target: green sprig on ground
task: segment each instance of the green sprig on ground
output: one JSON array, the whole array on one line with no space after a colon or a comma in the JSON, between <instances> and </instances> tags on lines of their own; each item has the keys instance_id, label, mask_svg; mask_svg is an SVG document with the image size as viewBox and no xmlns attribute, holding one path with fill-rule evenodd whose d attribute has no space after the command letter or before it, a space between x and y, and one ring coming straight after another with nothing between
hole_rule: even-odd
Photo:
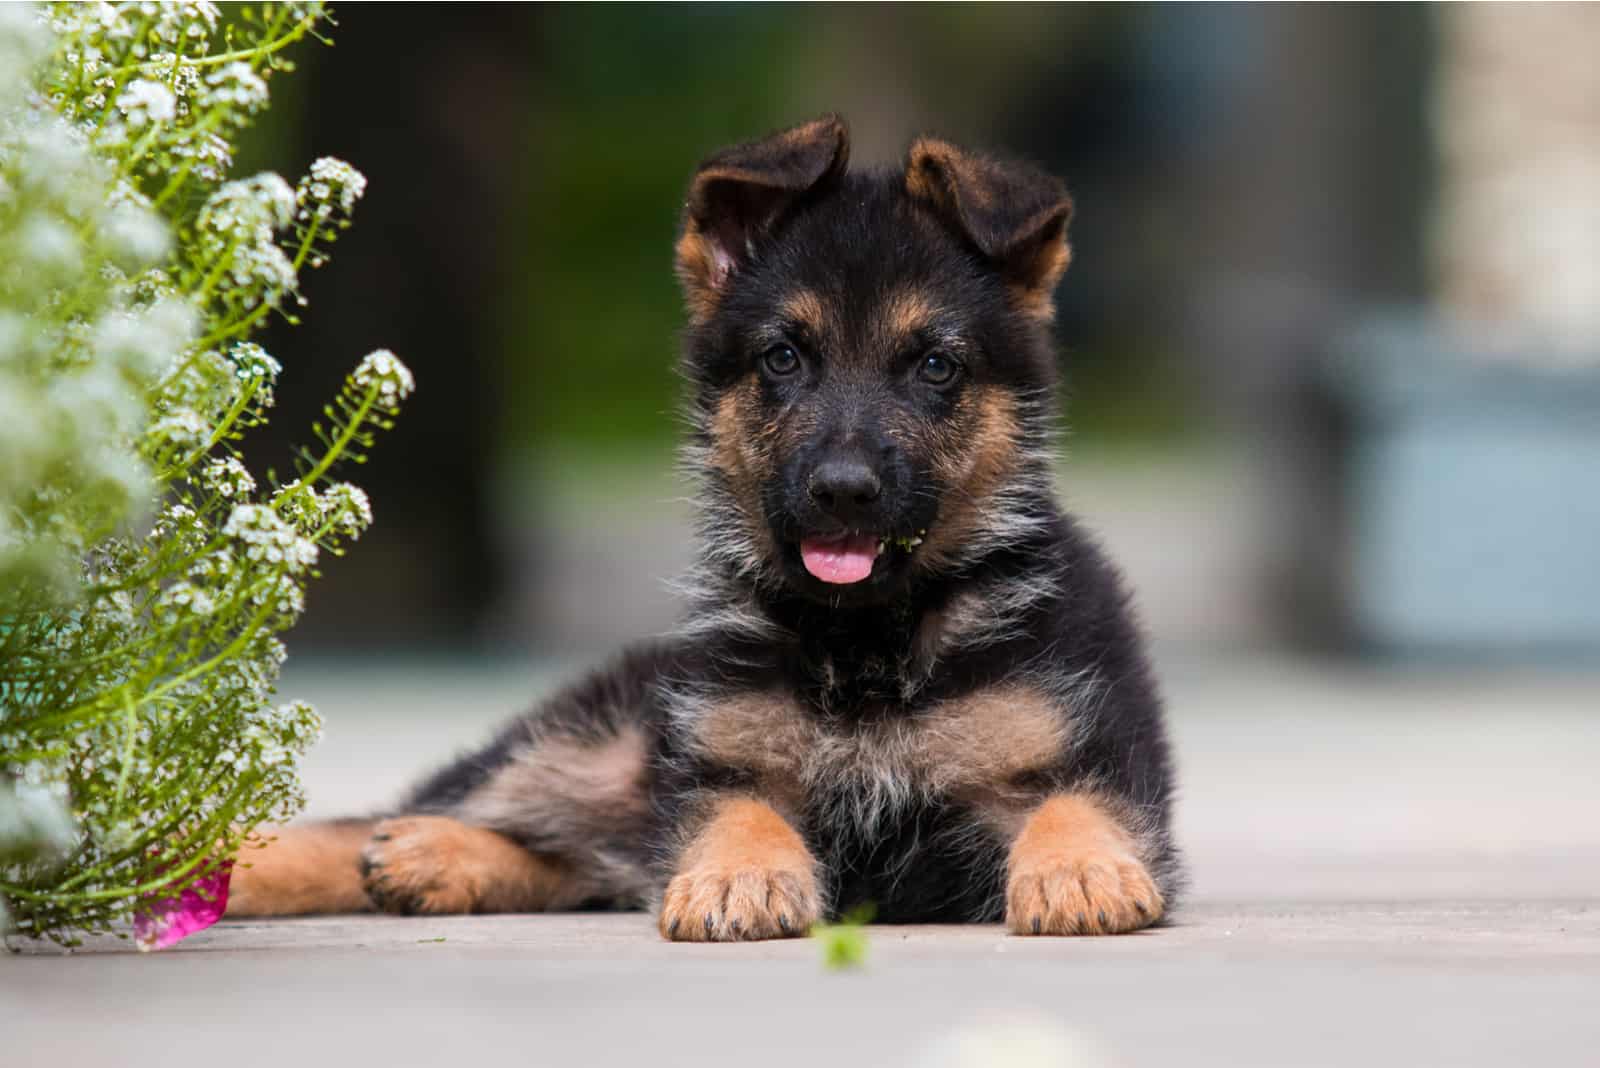
<instances>
[{"instance_id":1,"label":"green sprig on ground","mask_svg":"<svg viewBox=\"0 0 1600 1068\"><path fill-rule=\"evenodd\" d=\"M875 914L875 907L869 903L856 906L842 915L836 924L818 924L813 927L812 936L821 949L823 967L829 970L849 970L864 967L867 961L870 943L865 930Z\"/></svg>"}]
</instances>

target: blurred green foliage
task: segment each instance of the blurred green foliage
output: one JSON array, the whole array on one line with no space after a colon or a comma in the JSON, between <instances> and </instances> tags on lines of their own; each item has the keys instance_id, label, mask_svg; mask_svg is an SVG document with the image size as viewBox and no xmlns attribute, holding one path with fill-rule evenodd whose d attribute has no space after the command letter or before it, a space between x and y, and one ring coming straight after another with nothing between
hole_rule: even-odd
<instances>
[{"instance_id":1,"label":"blurred green foliage","mask_svg":"<svg viewBox=\"0 0 1600 1068\"><path fill-rule=\"evenodd\" d=\"M509 404L531 418L509 420L514 446L545 439L610 450L670 440L677 426L670 415L677 393L674 365L681 316L678 289L672 273L672 249L686 178L708 148L750 137L793 120L784 90L801 73L789 66L802 58L789 46L808 15L793 7L681 8L600 7L549 8L540 28L541 93L530 145L533 186L526 201L524 287L507 294L516 356L508 367Z\"/></svg>"},{"instance_id":2,"label":"blurred green foliage","mask_svg":"<svg viewBox=\"0 0 1600 1068\"><path fill-rule=\"evenodd\" d=\"M496 319L501 346L486 362L498 401L496 450L519 471L576 472L587 482L597 464L658 466L670 462L679 389L675 366L683 315L671 254L687 179L704 154L828 110L844 110L857 133L856 158L878 162L923 127L980 145L1026 151L1026 139L1051 122L1032 95L1057 72L1123 52L1138 16L1116 8L1010 8L1002 15L983 5L805 7L770 5L542 7L528 22L526 98L483 101L500 112L504 135L522 145L525 185L500 208L513 248L502 293L489 294L478 313ZM1188 386L1162 371L1169 354L1131 334L1067 352L1069 415L1078 439L1157 445L1192 428ZM299 159L301 100L291 78L284 98L239 153L246 169Z\"/></svg>"}]
</instances>

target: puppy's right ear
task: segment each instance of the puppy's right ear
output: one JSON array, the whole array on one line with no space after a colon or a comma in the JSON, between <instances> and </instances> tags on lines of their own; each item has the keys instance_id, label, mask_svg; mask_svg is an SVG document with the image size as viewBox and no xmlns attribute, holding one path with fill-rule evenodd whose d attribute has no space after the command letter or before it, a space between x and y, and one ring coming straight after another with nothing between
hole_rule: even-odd
<instances>
[{"instance_id":1,"label":"puppy's right ear","mask_svg":"<svg viewBox=\"0 0 1600 1068\"><path fill-rule=\"evenodd\" d=\"M763 139L727 148L702 163L691 184L681 234L676 247L676 267L695 321L709 319L730 276L747 262L757 240L803 195L844 172L848 157L848 132L839 116L829 115Z\"/></svg>"}]
</instances>

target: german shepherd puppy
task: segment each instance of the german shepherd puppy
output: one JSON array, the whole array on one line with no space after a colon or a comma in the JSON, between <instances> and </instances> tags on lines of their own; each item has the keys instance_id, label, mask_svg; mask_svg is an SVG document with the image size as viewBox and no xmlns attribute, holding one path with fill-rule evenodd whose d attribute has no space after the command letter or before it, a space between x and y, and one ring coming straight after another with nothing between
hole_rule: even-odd
<instances>
[{"instance_id":1,"label":"german shepherd puppy","mask_svg":"<svg viewBox=\"0 0 1600 1068\"><path fill-rule=\"evenodd\" d=\"M1116 934L1155 924L1171 908L1183 878L1168 824L1173 780L1158 697L1118 572L1057 504L1051 483L1056 397L1052 292L1068 261L1069 198L1061 182L1036 169L921 138L894 171L848 172L846 125L832 115L710 156L692 178L675 255L689 313L682 364L688 383L687 467L697 482L698 551L685 623L669 640L636 649L508 725L489 745L434 774L389 818L287 828L234 877L230 915L376 910L430 914L650 906L666 939L722 942L800 935L821 918L869 901L884 922L995 921L1022 935Z\"/></svg>"}]
</instances>

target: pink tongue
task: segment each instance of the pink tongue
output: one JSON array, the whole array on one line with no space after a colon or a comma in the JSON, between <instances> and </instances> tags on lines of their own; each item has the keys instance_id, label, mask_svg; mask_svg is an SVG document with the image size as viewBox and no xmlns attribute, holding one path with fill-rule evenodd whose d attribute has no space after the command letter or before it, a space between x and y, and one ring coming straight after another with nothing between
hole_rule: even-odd
<instances>
[{"instance_id":1,"label":"pink tongue","mask_svg":"<svg viewBox=\"0 0 1600 1068\"><path fill-rule=\"evenodd\" d=\"M801 541L801 552L804 565L809 573L824 582L835 584L849 584L861 581L870 575L876 556L877 538L869 535L857 535L834 539L808 538Z\"/></svg>"}]
</instances>

